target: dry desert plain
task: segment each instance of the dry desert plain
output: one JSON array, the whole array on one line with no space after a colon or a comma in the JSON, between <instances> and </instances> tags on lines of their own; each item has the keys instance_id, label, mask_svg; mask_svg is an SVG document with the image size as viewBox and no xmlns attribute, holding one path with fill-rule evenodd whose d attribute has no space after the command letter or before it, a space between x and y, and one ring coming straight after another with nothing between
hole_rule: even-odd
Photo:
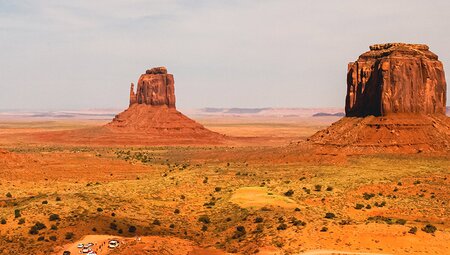
<instances>
[{"instance_id":1,"label":"dry desert plain","mask_svg":"<svg viewBox=\"0 0 450 255\"><path fill-rule=\"evenodd\" d=\"M0 254L61 254L66 249L78 254L74 245L80 242L93 242L98 254L213 254L366 254L448 254L450 247L450 158L448 153L346 155L312 152L305 138L337 121L338 117L298 118L215 118L196 119L207 128L233 138L220 144L169 146L146 146L66 144L40 138L40 132L68 130L104 125L107 121L67 120L18 121L10 119L0 123ZM120 240L121 244L117 249L108 250L103 243L112 238Z\"/></svg>"}]
</instances>

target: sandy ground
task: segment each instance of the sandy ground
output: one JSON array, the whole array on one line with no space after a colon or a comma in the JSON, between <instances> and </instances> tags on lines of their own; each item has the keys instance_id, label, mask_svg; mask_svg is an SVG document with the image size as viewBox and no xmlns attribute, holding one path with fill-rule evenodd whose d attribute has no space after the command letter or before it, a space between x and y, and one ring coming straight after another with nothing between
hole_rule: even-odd
<instances>
[{"instance_id":1,"label":"sandy ground","mask_svg":"<svg viewBox=\"0 0 450 255\"><path fill-rule=\"evenodd\" d=\"M267 206L271 206L294 209L299 206L292 200L285 196L275 195L269 191L266 187L244 187L235 191L231 197L229 202L235 203L244 208L261 208Z\"/></svg>"},{"instance_id":2,"label":"sandy ground","mask_svg":"<svg viewBox=\"0 0 450 255\"><path fill-rule=\"evenodd\" d=\"M390 254L382 253L372 253L354 252L350 252L334 250L316 250L314 251L310 251L302 253L297 254L300 255L348 255L346 254L351 255L388 255Z\"/></svg>"},{"instance_id":3,"label":"sandy ground","mask_svg":"<svg viewBox=\"0 0 450 255\"><path fill-rule=\"evenodd\" d=\"M72 254L81 254L81 249L77 248L77 244L84 244L93 243L92 250L98 254L96 255L121 254L139 254L139 250L143 251L147 254L173 254L196 255L227 255L223 251L211 248L204 248L196 247L192 242L181 239L168 237L148 236L138 236L130 238L125 238L117 236L107 235L88 235L75 242L67 244L62 247L57 247L54 255L62 254L64 251L68 251ZM109 248L108 243L112 240L117 240L121 244L116 248Z\"/></svg>"},{"instance_id":4,"label":"sandy ground","mask_svg":"<svg viewBox=\"0 0 450 255\"><path fill-rule=\"evenodd\" d=\"M80 254L81 249L77 248L77 244L82 244L93 243L92 250L98 254L96 255L104 255L113 254L118 252L121 254L136 254L136 250L144 250L148 253L154 252L160 254L167 252L171 254L202 255L223 255L230 254L220 250L208 248L208 249L197 247L190 242L176 238L150 237L123 238L118 236L102 235L89 235L73 243L68 244L62 247L57 247L58 251L53 254L56 255L61 254L65 251L69 251L73 254ZM388 253L376 253L354 252L335 250L314 250L296 254L297 255L392 255ZM272 248L262 248L256 255L273 255L280 254L280 250ZM110 240L117 240L120 244L118 248L114 249L108 248L108 244ZM176 247L176 251L169 251L169 246Z\"/></svg>"},{"instance_id":5,"label":"sandy ground","mask_svg":"<svg viewBox=\"0 0 450 255\"><path fill-rule=\"evenodd\" d=\"M219 121L205 120L202 124L231 136L242 136L239 145L167 146L95 146L41 143L29 139L28 135L44 131L83 128L74 124L56 122L36 123L3 122L0 129L0 221L0 254L62 254L63 249L72 249L80 242L97 242L97 246L113 236L126 242L109 254L172 254L189 255L258 254L262 255L307 254L374 254L444 254L449 250L450 230L450 156L445 154L383 155L358 155L341 157L313 154L302 140L322 127L323 119L316 126L290 120L227 120ZM431 232L423 230L428 225L432 226ZM141 236L141 241L137 242L135 236ZM43 251L41 247L48 247L49 251ZM331 212L333 217L324 217Z\"/></svg>"},{"instance_id":6,"label":"sandy ground","mask_svg":"<svg viewBox=\"0 0 450 255\"><path fill-rule=\"evenodd\" d=\"M108 242L111 240L118 240L121 244L126 241L125 240L125 239L117 236L105 235L88 235L76 242L64 245L63 247L57 247L58 251L54 253L55 255L64 253L62 252L64 251L68 251L72 253L70 254L79 254L81 249L77 248L78 243L79 244L86 244L91 243L95 244L90 248L99 255L104 255L109 254L112 250L108 248Z\"/></svg>"},{"instance_id":7,"label":"sandy ground","mask_svg":"<svg viewBox=\"0 0 450 255\"><path fill-rule=\"evenodd\" d=\"M326 127L338 119L338 117L307 117L301 118L297 117L281 118L255 117L249 118L236 118L226 117L222 118L212 117L204 117L196 121L213 131L227 136L226 141L221 141L221 144L232 146L279 146L306 139L317 131ZM128 145L135 146L139 145L138 141L142 141L142 137L122 134L121 137L115 137L115 139L105 139L105 141L96 142L87 138L92 132L96 133L95 129L109 122L108 121L94 120L83 120L79 122L72 120L57 121L53 120L34 121L28 120L0 120L0 144L12 146L26 144L31 145L65 145L80 146L92 144L88 146L124 146ZM151 141L147 141L148 145L152 145ZM77 132L67 132L75 129ZM84 130L80 132L76 130Z\"/></svg>"}]
</instances>

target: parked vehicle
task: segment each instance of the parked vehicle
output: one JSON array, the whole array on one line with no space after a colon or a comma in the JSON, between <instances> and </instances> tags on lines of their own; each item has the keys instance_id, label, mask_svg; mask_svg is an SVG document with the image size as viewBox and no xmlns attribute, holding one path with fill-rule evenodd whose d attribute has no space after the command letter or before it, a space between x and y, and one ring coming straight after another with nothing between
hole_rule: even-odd
<instances>
[{"instance_id":1,"label":"parked vehicle","mask_svg":"<svg viewBox=\"0 0 450 255\"><path fill-rule=\"evenodd\" d=\"M111 240L110 242L109 240L108 247L113 249L119 246L119 242L116 240Z\"/></svg>"},{"instance_id":2,"label":"parked vehicle","mask_svg":"<svg viewBox=\"0 0 450 255\"><path fill-rule=\"evenodd\" d=\"M71 252L69 251L65 251L64 250L63 255L71 255Z\"/></svg>"},{"instance_id":3,"label":"parked vehicle","mask_svg":"<svg viewBox=\"0 0 450 255\"><path fill-rule=\"evenodd\" d=\"M77 248L81 249L84 248L84 244L80 243L77 245Z\"/></svg>"},{"instance_id":4,"label":"parked vehicle","mask_svg":"<svg viewBox=\"0 0 450 255\"><path fill-rule=\"evenodd\" d=\"M92 251L91 248L83 248L81 251L81 252L86 254Z\"/></svg>"}]
</instances>

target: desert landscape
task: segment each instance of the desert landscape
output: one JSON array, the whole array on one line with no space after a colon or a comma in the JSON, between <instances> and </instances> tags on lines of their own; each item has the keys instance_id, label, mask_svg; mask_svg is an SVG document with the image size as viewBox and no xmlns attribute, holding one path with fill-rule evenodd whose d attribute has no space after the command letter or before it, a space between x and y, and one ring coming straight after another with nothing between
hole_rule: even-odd
<instances>
[{"instance_id":1,"label":"desert landscape","mask_svg":"<svg viewBox=\"0 0 450 255\"><path fill-rule=\"evenodd\" d=\"M356 155L352 156L308 155L306 145L294 143L283 147L254 145L246 146L215 146L101 147L54 145L9 145L3 147L2 157L1 188L2 200L1 215L6 222L1 229L2 253L41 254L61 254L72 242L75 246L87 235L112 235L129 240L117 250L105 254L285 254L298 254L316 250L333 250L381 254L443 254L448 247L449 183L449 157L423 153L392 155ZM278 123L293 132L301 129L286 123ZM39 222L45 225L44 229L33 232ZM278 130L266 128L267 135ZM311 135L317 129L309 127ZM48 123L49 130L56 123ZM137 243L136 236L142 237Z\"/></svg>"},{"instance_id":2,"label":"desert landscape","mask_svg":"<svg viewBox=\"0 0 450 255\"><path fill-rule=\"evenodd\" d=\"M158 0L58 1L0 1L0 67L0 255L345 255L450 254L450 112L446 79L450 58L448 49L450 25L445 21L450 4L442 0L427 3L422 1L209 1Z\"/></svg>"},{"instance_id":3,"label":"desert landscape","mask_svg":"<svg viewBox=\"0 0 450 255\"><path fill-rule=\"evenodd\" d=\"M424 45L397 44L374 45L356 61L367 65L352 64L349 69L346 115L342 120L336 113L307 114L300 116L240 115L206 114L195 121L176 110L173 78L164 67L149 69L140 77L136 92L131 85L129 108L111 121L99 119L90 120L58 119L46 117L38 121L30 117L14 118L10 116L2 122L0 132L1 200L0 254L76 254L83 251L76 245L91 243L91 250L97 254L395 254L445 254L449 248L450 128L445 105L445 79L440 62ZM418 79L402 70L416 74L417 61L428 68L427 79ZM427 92L410 94L399 87L410 83L419 88L428 87ZM368 73L361 79L353 75L355 65ZM107 248L109 240L116 240L120 244L115 248ZM405 95L390 92L389 84ZM396 86L387 78L399 81ZM412 67L398 70L404 64Z\"/></svg>"}]
</instances>

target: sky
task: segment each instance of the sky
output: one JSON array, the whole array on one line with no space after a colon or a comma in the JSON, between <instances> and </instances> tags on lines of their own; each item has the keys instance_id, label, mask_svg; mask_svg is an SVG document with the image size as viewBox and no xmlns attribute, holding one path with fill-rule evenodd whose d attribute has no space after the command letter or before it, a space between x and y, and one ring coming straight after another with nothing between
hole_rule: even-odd
<instances>
[{"instance_id":1,"label":"sky","mask_svg":"<svg viewBox=\"0 0 450 255\"><path fill-rule=\"evenodd\" d=\"M450 60L450 1L384 0L221 0L77 0L0 0L0 109L33 109L46 110L123 108L128 105L129 87L145 70L155 66L166 66L175 78L175 89L178 108L229 107L343 107L345 103L347 63L355 60L373 44L391 42L426 43L444 64L448 79Z\"/></svg>"}]
</instances>

